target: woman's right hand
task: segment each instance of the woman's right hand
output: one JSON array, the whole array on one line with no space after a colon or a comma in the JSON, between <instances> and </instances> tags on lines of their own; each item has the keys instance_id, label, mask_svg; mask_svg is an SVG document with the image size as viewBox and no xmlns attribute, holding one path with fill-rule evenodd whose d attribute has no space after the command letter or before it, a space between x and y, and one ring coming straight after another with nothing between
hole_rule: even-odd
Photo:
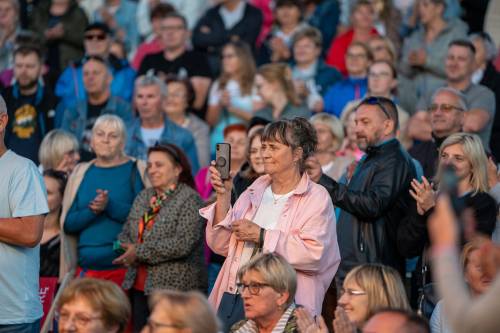
<instances>
[{"instance_id":1,"label":"woman's right hand","mask_svg":"<svg viewBox=\"0 0 500 333\"><path fill-rule=\"evenodd\" d=\"M353 333L357 332L355 327L349 319L345 311L342 307L338 306L337 307L335 311L335 318L333 321L334 332L337 333Z\"/></svg>"},{"instance_id":2,"label":"woman's right hand","mask_svg":"<svg viewBox=\"0 0 500 333\"><path fill-rule=\"evenodd\" d=\"M212 161L209 169L210 175L210 182L215 191L217 195L217 196L222 195L229 195L231 194L232 186L232 178L225 180L222 179L219 171L217 170L215 161Z\"/></svg>"},{"instance_id":3,"label":"woman's right hand","mask_svg":"<svg viewBox=\"0 0 500 333\"><path fill-rule=\"evenodd\" d=\"M434 207L436 199L436 195L433 189L433 185L424 177L422 177L422 184L415 179L412 180L411 185L412 189L409 190L410 194L415 200L417 204L417 211L419 215L424 215L430 208Z\"/></svg>"}]
</instances>

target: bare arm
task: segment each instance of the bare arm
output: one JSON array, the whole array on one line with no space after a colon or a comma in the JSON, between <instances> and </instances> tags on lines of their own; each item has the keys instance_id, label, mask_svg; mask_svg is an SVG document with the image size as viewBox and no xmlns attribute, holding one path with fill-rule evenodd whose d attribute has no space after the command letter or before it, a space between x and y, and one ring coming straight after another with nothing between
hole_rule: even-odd
<instances>
[{"instance_id":1,"label":"bare arm","mask_svg":"<svg viewBox=\"0 0 500 333\"><path fill-rule=\"evenodd\" d=\"M191 82L195 91L195 102L194 100L193 106L195 109L199 109L203 108L208 92L211 82L210 78L204 77L192 77Z\"/></svg>"},{"instance_id":2,"label":"bare arm","mask_svg":"<svg viewBox=\"0 0 500 333\"><path fill-rule=\"evenodd\" d=\"M40 242L43 232L44 215L35 215L33 216L29 216L13 218L0 218L0 241L11 245L29 247L35 247Z\"/></svg>"}]
</instances>

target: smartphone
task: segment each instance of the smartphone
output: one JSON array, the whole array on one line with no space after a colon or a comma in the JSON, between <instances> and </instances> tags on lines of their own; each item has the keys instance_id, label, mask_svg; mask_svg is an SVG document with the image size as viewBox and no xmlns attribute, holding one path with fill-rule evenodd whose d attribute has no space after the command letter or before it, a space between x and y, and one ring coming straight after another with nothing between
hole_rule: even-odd
<instances>
[{"instance_id":1,"label":"smartphone","mask_svg":"<svg viewBox=\"0 0 500 333\"><path fill-rule=\"evenodd\" d=\"M230 178L230 170L231 152L231 148L230 144L226 143L216 143L216 167L220 174L222 179L226 180Z\"/></svg>"}]
</instances>

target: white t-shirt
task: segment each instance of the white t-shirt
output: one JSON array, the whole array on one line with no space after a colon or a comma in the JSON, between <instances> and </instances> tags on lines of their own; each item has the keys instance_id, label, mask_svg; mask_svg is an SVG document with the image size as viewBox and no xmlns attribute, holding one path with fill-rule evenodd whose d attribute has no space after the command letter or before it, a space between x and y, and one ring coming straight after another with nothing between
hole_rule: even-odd
<instances>
[{"instance_id":1,"label":"white t-shirt","mask_svg":"<svg viewBox=\"0 0 500 333\"><path fill-rule=\"evenodd\" d=\"M22 324L34 322L41 317L43 313L39 295L39 246L32 248L10 245L0 241L0 325ZM42 177L33 162L9 150L0 157L0 218L20 217L46 214L48 211L47 196Z\"/></svg>"},{"instance_id":2,"label":"white t-shirt","mask_svg":"<svg viewBox=\"0 0 500 333\"><path fill-rule=\"evenodd\" d=\"M262 228L267 230L271 230L275 229L282 211L286 203L293 193L293 191L285 194L277 195L272 192L271 186L268 186L265 190L261 202L253 219L253 222ZM240 267L250 260L255 246L255 242L245 242L244 247L240 261Z\"/></svg>"},{"instance_id":3,"label":"white t-shirt","mask_svg":"<svg viewBox=\"0 0 500 333\"><path fill-rule=\"evenodd\" d=\"M151 147L155 145L160 139L164 129L164 125L163 127L150 129L151 128L145 128L141 127L141 134L143 141L147 147Z\"/></svg>"}]
</instances>

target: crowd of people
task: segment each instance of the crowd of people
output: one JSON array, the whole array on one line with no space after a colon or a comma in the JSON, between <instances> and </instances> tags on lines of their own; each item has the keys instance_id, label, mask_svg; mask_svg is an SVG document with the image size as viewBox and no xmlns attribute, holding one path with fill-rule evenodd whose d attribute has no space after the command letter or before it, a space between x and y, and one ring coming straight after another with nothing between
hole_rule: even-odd
<instances>
[{"instance_id":1,"label":"crowd of people","mask_svg":"<svg viewBox=\"0 0 500 333\"><path fill-rule=\"evenodd\" d=\"M495 332L500 325L497 314L500 277L500 177L497 160L500 156L500 33L492 22L500 19L500 8L495 1L435 0L0 0L0 301L0 332L174 332L427 333ZM43 279L60 287L47 310L40 302L39 285ZM229 179L216 161L218 143L229 143Z\"/></svg>"}]
</instances>

